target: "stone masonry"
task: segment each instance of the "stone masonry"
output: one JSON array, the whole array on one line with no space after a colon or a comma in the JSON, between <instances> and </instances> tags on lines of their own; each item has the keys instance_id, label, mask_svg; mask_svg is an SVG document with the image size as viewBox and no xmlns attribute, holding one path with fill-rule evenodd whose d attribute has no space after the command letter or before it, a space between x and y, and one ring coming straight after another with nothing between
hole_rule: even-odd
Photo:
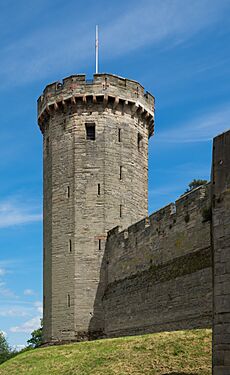
<instances>
[{"instance_id":1,"label":"stone masonry","mask_svg":"<svg viewBox=\"0 0 230 375\"><path fill-rule=\"evenodd\" d=\"M109 231L105 254L107 262L107 283L103 301L105 316L105 333L107 337L171 330L207 327L211 327L212 323L212 263L211 240L211 218L210 214L211 196L211 185L200 187L183 196L174 203L167 206L120 232L116 229Z\"/></svg>"},{"instance_id":2,"label":"stone masonry","mask_svg":"<svg viewBox=\"0 0 230 375\"><path fill-rule=\"evenodd\" d=\"M51 342L81 339L85 337L102 336L104 331L104 319L101 301L104 290L104 251L107 232L118 224L121 228L125 228L147 215L148 207L147 187L148 179L148 138L153 134L154 114L154 98L149 93L145 93L143 88L139 83L108 74L96 74L93 81L86 81L85 75L75 75L47 86L38 101L38 122L44 138L44 342Z\"/></svg>"},{"instance_id":3,"label":"stone masonry","mask_svg":"<svg viewBox=\"0 0 230 375\"><path fill-rule=\"evenodd\" d=\"M85 75L75 75L47 86L38 101L38 122L43 135L44 192L44 319L43 342L54 343L102 337L111 337L169 330L213 327L213 375L230 375L230 166L230 131L215 138L213 145L212 182L183 195L175 202L148 216L148 139L153 134L154 122L154 98L137 82L109 74L95 74L93 80L87 81Z\"/></svg>"},{"instance_id":4,"label":"stone masonry","mask_svg":"<svg viewBox=\"0 0 230 375\"><path fill-rule=\"evenodd\" d=\"M213 294L213 312L214 316L213 325L213 375L230 375L230 130L214 139L213 148L212 192L213 216L213 227L212 231L213 251L213 279L214 283Z\"/></svg>"}]
</instances>

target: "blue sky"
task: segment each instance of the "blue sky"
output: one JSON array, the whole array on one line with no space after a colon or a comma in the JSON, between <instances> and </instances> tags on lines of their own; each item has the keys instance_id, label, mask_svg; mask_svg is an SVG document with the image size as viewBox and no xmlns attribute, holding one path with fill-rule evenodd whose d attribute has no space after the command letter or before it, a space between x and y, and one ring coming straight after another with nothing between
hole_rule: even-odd
<instances>
[{"instance_id":1,"label":"blue sky","mask_svg":"<svg viewBox=\"0 0 230 375\"><path fill-rule=\"evenodd\" d=\"M42 138L36 122L36 101L46 84L74 73L86 73L88 79L94 74L94 41L95 23L100 25L100 62L99 71L111 73L137 80L156 97L156 112L155 135L150 141L149 152L149 212L153 211L174 200L182 193L193 178L209 179L211 158L212 137L230 127L230 51L230 0L132 0L111 2L105 1L69 0L65 2L58 0L0 0L0 146L0 171L1 175L0 194L0 329L5 332L11 345L24 345L32 330L38 326L42 308Z\"/></svg>"}]
</instances>

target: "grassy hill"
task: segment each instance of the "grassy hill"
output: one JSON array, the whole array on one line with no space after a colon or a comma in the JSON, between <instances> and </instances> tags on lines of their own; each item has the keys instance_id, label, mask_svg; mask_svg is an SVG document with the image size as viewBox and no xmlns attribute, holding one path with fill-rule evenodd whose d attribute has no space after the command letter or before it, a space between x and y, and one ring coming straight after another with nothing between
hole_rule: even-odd
<instances>
[{"instance_id":1,"label":"grassy hill","mask_svg":"<svg viewBox=\"0 0 230 375\"><path fill-rule=\"evenodd\" d=\"M188 331L169 332L139 336L102 340L42 348L28 351L18 355L0 366L0 375L93 375L124 375L128 374L137 375L141 374L162 375L211 375L211 330L192 330Z\"/></svg>"}]
</instances>

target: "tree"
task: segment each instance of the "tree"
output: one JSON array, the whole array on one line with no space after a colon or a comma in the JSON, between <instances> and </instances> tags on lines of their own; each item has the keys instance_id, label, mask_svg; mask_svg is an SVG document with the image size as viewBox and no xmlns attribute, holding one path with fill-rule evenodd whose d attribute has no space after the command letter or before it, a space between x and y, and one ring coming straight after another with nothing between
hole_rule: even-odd
<instances>
[{"instance_id":1,"label":"tree","mask_svg":"<svg viewBox=\"0 0 230 375\"><path fill-rule=\"evenodd\" d=\"M33 348L37 348L37 347L41 346L42 342L42 331L43 325L43 321L41 318L41 327L35 330L31 333L31 337L27 342L29 346L29 347Z\"/></svg>"},{"instance_id":2,"label":"tree","mask_svg":"<svg viewBox=\"0 0 230 375\"><path fill-rule=\"evenodd\" d=\"M208 184L207 183L208 181L207 180L199 179L194 179L188 184L189 188L185 191L188 192L202 185Z\"/></svg>"},{"instance_id":3,"label":"tree","mask_svg":"<svg viewBox=\"0 0 230 375\"><path fill-rule=\"evenodd\" d=\"M14 351L12 351L9 345L3 332L0 331L0 364L2 363L11 357L14 353Z\"/></svg>"}]
</instances>

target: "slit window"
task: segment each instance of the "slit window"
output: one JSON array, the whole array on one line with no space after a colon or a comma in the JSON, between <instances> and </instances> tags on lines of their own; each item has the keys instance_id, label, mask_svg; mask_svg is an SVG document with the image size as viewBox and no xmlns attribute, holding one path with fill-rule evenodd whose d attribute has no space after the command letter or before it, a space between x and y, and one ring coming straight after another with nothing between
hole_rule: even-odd
<instances>
[{"instance_id":1,"label":"slit window","mask_svg":"<svg viewBox=\"0 0 230 375\"><path fill-rule=\"evenodd\" d=\"M119 127L118 132L118 142L121 142L121 130Z\"/></svg>"},{"instance_id":2,"label":"slit window","mask_svg":"<svg viewBox=\"0 0 230 375\"><path fill-rule=\"evenodd\" d=\"M137 144L139 152L142 146L142 140L143 138L141 134L139 132L137 138Z\"/></svg>"},{"instance_id":3,"label":"slit window","mask_svg":"<svg viewBox=\"0 0 230 375\"><path fill-rule=\"evenodd\" d=\"M95 128L95 123L87 123L85 124L86 132L86 139L89 140L94 140L96 139Z\"/></svg>"},{"instance_id":4,"label":"slit window","mask_svg":"<svg viewBox=\"0 0 230 375\"><path fill-rule=\"evenodd\" d=\"M67 198L70 198L70 188L71 187L67 186Z\"/></svg>"},{"instance_id":5,"label":"slit window","mask_svg":"<svg viewBox=\"0 0 230 375\"><path fill-rule=\"evenodd\" d=\"M120 166L120 180L122 180L122 166Z\"/></svg>"},{"instance_id":6,"label":"slit window","mask_svg":"<svg viewBox=\"0 0 230 375\"><path fill-rule=\"evenodd\" d=\"M46 140L46 154L49 155L49 137L47 137Z\"/></svg>"},{"instance_id":7,"label":"slit window","mask_svg":"<svg viewBox=\"0 0 230 375\"><path fill-rule=\"evenodd\" d=\"M122 216L122 205L120 205L120 219Z\"/></svg>"},{"instance_id":8,"label":"slit window","mask_svg":"<svg viewBox=\"0 0 230 375\"><path fill-rule=\"evenodd\" d=\"M67 307L70 307L71 304L70 301L71 303L70 298L70 294L67 294Z\"/></svg>"},{"instance_id":9,"label":"slit window","mask_svg":"<svg viewBox=\"0 0 230 375\"><path fill-rule=\"evenodd\" d=\"M98 249L101 250L101 239L99 239L98 242Z\"/></svg>"},{"instance_id":10,"label":"slit window","mask_svg":"<svg viewBox=\"0 0 230 375\"><path fill-rule=\"evenodd\" d=\"M98 196L101 195L101 187L99 183L98 186Z\"/></svg>"},{"instance_id":11,"label":"slit window","mask_svg":"<svg viewBox=\"0 0 230 375\"><path fill-rule=\"evenodd\" d=\"M73 240L69 239L69 251L71 254L72 250L72 241Z\"/></svg>"}]
</instances>

